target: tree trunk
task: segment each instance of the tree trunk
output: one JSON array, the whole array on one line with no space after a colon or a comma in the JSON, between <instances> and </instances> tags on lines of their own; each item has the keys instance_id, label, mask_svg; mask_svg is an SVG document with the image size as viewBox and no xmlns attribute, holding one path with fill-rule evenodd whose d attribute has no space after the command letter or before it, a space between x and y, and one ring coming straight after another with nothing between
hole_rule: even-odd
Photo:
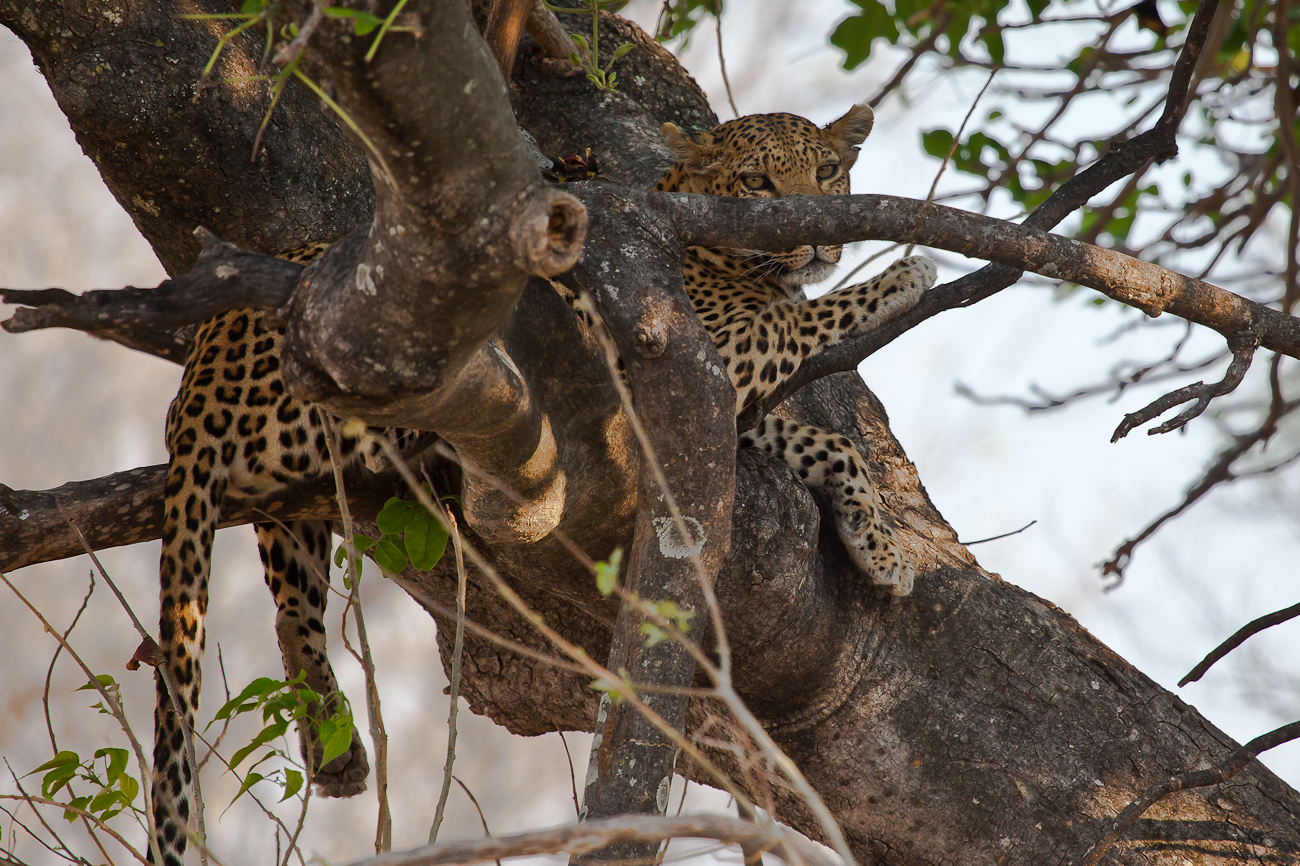
<instances>
[{"instance_id":1,"label":"tree trunk","mask_svg":"<svg viewBox=\"0 0 1300 866\"><path fill-rule=\"evenodd\" d=\"M777 411L850 436L871 462L874 482L919 576L914 596L895 600L862 586L819 503L784 465L747 450L737 459L729 541L716 543L716 584L740 693L826 801L861 862L1078 863L1121 808L1156 780L1221 761L1236 747L1225 735L1104 647L1055 607L984 572L928 500L915 470L889 432L884 410L852 373L806 386ZM384 239L396 213L410 223L405 249L438 260L440 286L427 286L382 313L336 306L338 288L391 253L363 232L339 247L323 283L297 294L290 322L309 393L335 407L387 423L431 427L451 439L467 469L441 462L433 472L438 485L465 490L471 541L550 625L597 660L607 659L617 611L553 533L520 531L521 515L563 534L599 560L649 522L639 456L604 366L555 292L512 257L507 224L476 255L446 252L447 208L460 219L486 201L483 161L503 169L516 195L556 199L534 185L518 140L448 156L458 142L414 138L443 127L469 73L487 90L489 70L448 69L431 55L448 48L457 2L407 5L424 36L389 33L379 56L426 74L418 89L391 67L368 78L341 23L321 25L308 65L371 132L400 117L409 120L379 143L399 184L378 196ZM365 158L296 84L285 91L254 163L249 156L268 101L264 84L214 85L191 97L216 40L210 23L177 19L170 3L135 2L114 19L86 0L40 3L0 0L0 17L29 47L87 152L173 276L187 270L199 251L191 231L200 224L239 246L271 253L371 224L376 203ZM518 122L551 158L592 148L612 182L647 187L670 161L656 130L665 120L694 129L715 123L701 93L664 50L633 26L606 15L600 43L637 46L618 62L620 92L601 94L581 75L564 75L525 37L509 92ZM1255 762L1227 785L1178 793L1156 804L1114 850L1113 862L1300 862L1300 796ZM586 678L469 635L461 690L474 709L521 735L594 728L598 698ZM626 358L641 288L680 302L680 285L662 287L663 215L626 212L614 224L594 224L576 283L599 290L600 303L626 314L618 334ZM136 519L98 528L91 543L104 547L158 536L143 508L156 477L147 473L117 482L60 487L59 503L102 513L129 504ZM359 333L383 327L397 354L429 350L408 380L358 380L330 336L333 321ZM477 575L470 575L468 618L549 656L555 651ZM738 766L717 754L759 804L815 838L826 838L802 803L772 774ZM10 490L0 502L0 538L19 539L33 515L56 527L53 496ZM454 607L455 571L446 561L431 572L402 574L402 584L439 618ZM702 397L683 383L654 381L659 359L630 362L633 384L685 405ZM685 444L699 433L664 403L637 395L653 423ZM251 37L236 41L215 75L246 74L263 50ZM687 730L722 739L719 705L696 701L687 709ZM528 479L521 471L546 435L556 443L551 475ZM412 185L399 144L433 160L435 168ZM456 129L461 141L480 141L500 119L477 115ZM618 240L625 232L639 237L645 256L628 261ZM36 560L6 544L0 568ZM492 325L455 342L455 327L491 319ZM525 502L501 494L484 476L506 481ZM563 477L563 510L546 497ZM665 461L702 459L688 445ZM70 555L51 540L42 557ZM434 348L401 330L407 320ZM675 350L695 338L669 332ZM419 299L444 306L431 317ZM710 525L726 528L725 506ZM446 654L452 629L438 630ZM705 782L698 767L677 767Z\"/></svg>"}]
</instances>

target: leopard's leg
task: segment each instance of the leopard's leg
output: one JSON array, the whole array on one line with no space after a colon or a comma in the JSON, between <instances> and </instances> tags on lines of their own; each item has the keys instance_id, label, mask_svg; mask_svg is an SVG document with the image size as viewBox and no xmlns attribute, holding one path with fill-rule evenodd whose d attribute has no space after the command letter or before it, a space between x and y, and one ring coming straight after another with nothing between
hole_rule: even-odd
<instances>
[{"instance_id":1,"label":"leopard's leg","mask_svg":"<svg viewBox=\"0 0 1300 866\"><path fill-rule=\"evenodd\" d=\"M212 544L226 484L217 450L210 445L196 446L192 437L178 435L167 475L160 574L159 668L155 672L156 698L152 804L162 862L168 866L183 866L192 809L195 772L186 750L186 730L192 731L201 691L201 659L205 644L205 625ZM165 665L177 690L174 701L161 668Z\"/></svg>"},{"instance_id":2,"label":"leopard's leg","mask_svg":"<svg viewBox=\"0 0 1300 866\"><path fill-rule=\"evenodd\" d=\"M924 256L914 256L895 261L881 273L864 282L833 291L817 299L797 301L783 300L715 325L704 317L737 392L737 413L766 396L822 348L859 334L870 332L915 306L922 294L934 284L937 272L934 263ZM729 292L736 307L744 306L747 292L744 288Z\"/></svg>"},{"instance_id":3,"label":"leopard's leg","mask_svg":"<svg viewBox=\"0 0 1300 866\"><path fill-rule=\"evenodd\" d=\"M851 441L840 435L768 415L758 426L738 437L740 446L759 448L780 458L795 471L808 486L825 491L830 497L837 531L855 564L874 584L888 588L892 594L902 596L910 594L915 573L882 515L877 493L869 478L864 460Z\"/></svg>"},{"instance_id":4,"label":"leopard's leg","mask_svg":"<svg viewBox=\"0 0 1300 866\"><path fill-rule=\"evenodd\" d=\"M295 521L282 524L261 522L255 526L267 584L277 602L276 630L282 654L286 679L292 679L304 672L306 685L325 699L327 712L338 705L339 688L327 655L324 615L328 599L332 524L327 521ZM313 779L321 797L351 797L365 790L369 768L367 755L359 732L353 727L351 748L322 767L317 767L324 748L312 732L300 725L299 736L304 762L313 769Z\"/></svg>"}]
</instances>

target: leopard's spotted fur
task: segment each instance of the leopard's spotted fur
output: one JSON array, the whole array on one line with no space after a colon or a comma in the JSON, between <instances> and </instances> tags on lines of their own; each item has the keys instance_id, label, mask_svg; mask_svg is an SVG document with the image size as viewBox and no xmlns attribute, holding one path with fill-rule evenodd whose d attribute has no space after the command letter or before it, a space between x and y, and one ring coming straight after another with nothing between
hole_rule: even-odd
<instances>
[{"instance_id":1,"label":"leopard's spotted fur","mask_svg":"<svg viewBox=\"0 0 1300 866\"><path fill-rule=\"evenodd\" d=\"M198 331L183 374L181 387L168 412L166 438L169 455L160 574L159 664L168 664L185 720L178 719L163 676L156 675L153 807L162 858L170 866L182 864L191 809L192 768L186 756L183 732L194 723L199 700L212 541L227 494L256 497L331 470L322 410L287 396L279 371L280 331L267 327L259 311L235 310L206 321ZM321 696L337 696L339 689L327 656L323 618L328 598L332 524L328 521L263 522L255 525L266 582L277 604L276 627L287 679L304 672L306 685ZM344 798L364 791L369 768L364 746L354 728L352 749L320 768L320 745L300 730L303 759L311 763L319 795ZM340 454L347 461L360 457L357 439L342 436ZM316 244L284 256L303 262L316 256L329 244ZM403 431L385 431L404 447L412 437Z\"/></svg>"},{"instance_id":2,"label":"leopard's spotted fur","mask_svg":"<svg viewBox=\"0 0 1300 866\"><path fill-rule=\"evenodd\" d=\"M936 279L935 265L925 257L903 258L870 280L806 301L799 286L826 279L840 260L841 246L802 246L778 254L754 250L690 248L684 267L684 282L697 314L710 332L737 393L737 413L771 392L812 354L851 335L869 331L911 308ZM655 189L752 198L849 193L848 172L874 121L870 108L859 105L823 128L790 113L741 117L691 139L670 123L662 129L678 160ZM810 486L830 494L837 531L858 567L875 583L903 596L912 590L913 572L880 515L878 498L861 456L848 438L771 416L740 437L741 446L757 447L782 459Z\"/></svg>"},{"instance_id":3,"label":"leopard's spotted fur","mask_svg":"<svg viewBox=\"0 0 1300 866\"><path fill-rule=\"evenodd\" d=\"M178 688L183 720L177 718L160 675L155 723L154 810L163 860L170 866L182 866L190 814L192 769L184 753L184 725L192 725L199 700L211 544L227 494L260 495L330 471L323 411L286 395L279 371L279 332L266 326L261 313L241 309L209 320L199 330L166 425L169 462L160 576L160 650ZM819 348L878 325L909 308L934 280L934 265L924 258L903 259L874 279L809 302L797 287L825 278L840 259L840 247L803 247L777 254L743 250L690 249L684 280L698 314L711 332L736 389L738 411L768 393ZM824 129L791 114L744 117L690 140L669 123L663 131L680 160L660 182L657 189L752 197L848 193L847 172L871 126L871 110L859 105ZM845 437L773 417L741 436L741 445L761 448L785 460L810 486L830 492L838 530L855 562L875 582L902 596L911 590L912 573L883 519L861 455ZM307 684L322 696L338 692L326 653L322 618L328 593L331 524L323 521L258 524L257 532L267 580L277 604L277 629L287 678L305 670ZM316 772L316 782L325 796L350 796L364 789L369 763L355 730L352 750ZM303 737L304 757L313 764L319 748ZM344 438L342 454L357 458L357 441ZM304 261L324 248L319 245L289 257Z\"/></svg>"}]
</instances>

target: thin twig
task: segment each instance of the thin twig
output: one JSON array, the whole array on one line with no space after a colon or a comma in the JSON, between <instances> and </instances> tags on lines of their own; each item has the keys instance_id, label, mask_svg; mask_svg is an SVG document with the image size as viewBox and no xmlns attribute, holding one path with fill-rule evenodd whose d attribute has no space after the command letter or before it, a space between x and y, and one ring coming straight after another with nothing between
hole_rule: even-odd
<instances>
[{"instance_id":1,"label":"thin twig","mask_svg":"<svg viewBox=\"0 0 1300 866\"><path fill-rule=\"evenodd\" d=\"M197 769L196 750L194 744L195 733L180 703L180 691L168 663L165 659L154 668L161 676L168 693L172 708L184 733L186 756L194 770L192 777L192 788L194 799L196 830L191 834L199 841L200 862L206 866L208 858L204 812L204 803ZM88 543L78 525L64 514L65 518L75 534L81 546L132 622L142 640L153 640ZM152 787L152 774L147 774L141 778L141 788ZM149 813L150 833L157 834L151 807ZM128 737L136 744L133 734L128 730ZM126 727L124 711L120 721ZM181 819L172 809L174 818ZM70 651L70 645L61 642ZM97 684L98 680L92 676L92 680ZM58 508L63 512L61 503Z\"/></svg>"},{"instance_id":2,"label":"thin twig","mask_svg":"<svg viewBox=\"0 0 1300 866\"><path fill-rule=\"evenodd\" d=\"M0 800L15 800L25 802L30 805L35 804L54 806L74 813L86 820L97 824L99 829L110 836L137 860L147 864L148 860L110 826L93 813L53 799L26 794L19 785L20 795L0 794ZM39 817L39 812L34 811Z\"/></svg>"},{"instance_id":3,"label":"thin twig","mask_svg":"<svg viewBox=\"0 0 1300 866\"><path fill-rule=\"evenodd\" d=\"M44 718L53 752L57 754L59 750L52 724L49 701L49 697L53 672L58 658L62 651L62 645L58 645L53 654L47 669L42 692L42 702ZM66 642L86 609L95 588L94 570L89 572L89 584L87 592L67 629L62 635ZM113 860L97 835L93 824L83 815L81 819L87 833L108 862L112 866ZM75 797L72 785L70 781L65 787Z\"/></svg>"},{"instance_id":4,"label":"thin twig","mask_svg":"<svg viewBox=\"0 0 1300 866\"><path fill-rule=\"evenodd\" d=\"M453 777L456 782L468 797L478 813L485 837L489 840L493 838L488 827L484 813L477 799L469 788L459 778ZM502 866L500 858L493 858L497 866Z\"/></svg>"},{"instance_id":5,"label":"thin twig","mask_svg":"<svg viewBox=\"0 0 1300 866\"><path fill-rule=\"evenodd\" d=\"M575 807L575 818L581 818L581 806L576 785L576 774L572 754L569 748L563 731L557 727L556 730L561 740L567 758L569 769L573 802Z\"/></svg>"},{"instance_id":6,"label":"thin twig","mask_svg":"<svg viewBox=\"0 0 1300 866\"><path fill-rule=\"evenodd\" d=\"M1200 480L1189 488L1182 502L1156 519L1135 536L1122 544L1102 567L1102 576L1114 574L1118 579L1106 587L1107 591L1113 590L1122 584L1125 570L1137 546L1155 533L1164 523L1185 511L1220 484L1229 482L1240 476L1233 469L1235 462L1258 444L1267 443L1276 432L1280 419L1300 407L1300 400L1287 401L1282 398L1280 375L1280 355L1275 355L1270 366L1271 401L1267 414L1257 428L1247 433L1234 436L1232 444L1222 451L1216 461L1205 471Z\"/></svg>"},{"instance_id":7,"label":"thin twig","mask_svg":"<svg viewBox=\"0 0 1300 866\"><path fill-rule=\"evenodd\" d=\"M950 146L936 174L926 198L927 202L933 200L939 182L960 143L965 129L981 99L993 81L999 69L992 69L983 86L972 102L956 133ZM904 254L905 257L911 255L914 245L909 244Z\"/></svg>"},{"instance_id":8,"label":"thin twig","mask_svg":"<svg viewBox=\"0 0 1300 866\"><path fill-rule=\"evenodd\" d=\"M346 618L348 610L353 611L366 687L366 705L370 732L375 751L375 780L378 808L375 846L377 854L391 849L392 818L387 793L387 737L383 722L373 660L367 638L360 596L361 572L352 547L353 527L345 492L342 461L338 459L337 430L327 414L322 413L322 419L327 429L327 440L336 488L342 526L349 550L352 575L349 599L344 611L344 637L346 642Z\"/></svg>"},{"instance_id":9,"label":"thin twig","mask_svg":"<svg viewBox=\"0 0 1300 866\"><path fill-rule=\"evenodd\" d=\"M726 69L721 30L722 0L714 0L715 28L718 56L721 74L729 103L734 117L740 117L740 113L734 100Z\"/></svg>"},{"instance_id":10,"label":"thin twig","mask_svg":"<svg viewBox=\"0 0 1300 866\"><path fill-rule=\"evenodd\" d=\"M430 845L436 842L439 829L443 820L450 791L456 750L458 704L465 625L467 578L464 562L462 545L457 521L451 512L447 510L446 515L454 548L457 574L456 622L449 686L449 701L447 745L443 779L438 802L428 838Z\"/></svg>"},{"instance_id":11,"label":"thin twig","mask_svg":"<svg viewBox=\"0 0 1300 866\"><path fill-rule=\"evenodd\" d=\"M1223 642L1211 652L1177 683L1180 687L1199 680L1214 664L1243 643L1250 637L1266 629L1290 620L1300 615L1300 603L1290 607L1259 617L1244 626Z\"/></svg>"},{"instance_id":12,"label":"thin twig","mask_svg":"<svg viewBox=\"0 0 1300 866\"><path fill-rule=\"evenodd\" d=\"M573 644L546 623L545 618L530 607L502 577L499 571L472 544L464 544L466 556L508 604L512 607L547 640L580 666L584 673L631 704L658 730L671 740L717 782L717 786L737 797L738 802L749 802L736 789L727 776L678 731L644 703L637 694L638 685L626 682L615 673L598 664L581 648ZM423 506L447 527L442 508L423 490L415 476L393 447L383 439L377 439L386 455Z\"/></svg>"},{"instance_id":13,"label":"thin twig","mask_svg":"<svg viewBox=\"0 0 1300 866\"><path fill-rule=\"evenodd\" d=\"M38 619L45 628L68 653L82 670L91 685L99 692L110 712L119 723L127 737L135 754L141 779L141 788L144 799L144 808L147 818L151 851L155 863L162 862L152 808L150 787L151 771L141 746L128 722L123 708L120 703L100 681L80 657L28 599L12 584L4 573L0 571L0 579Z\"/></svg>"},{"instance_id":14,"label":"thin twig","mask_svg":"<svg viewBox=\"0 0 1300 866\"><path fill-rule=\"evenodd\" d=\"M782 850L795 851L809 866L844 866L823 849L799 834L764 816L756 823L728 816L702 815L672 818L658 816L625 815L610 819L584 822L569 826L511 836L445 843L355 862L350 866L450 866L511 857L566 853L577 856L619 843L653 842L679 837L711 839L781 855Z\"/></svg>"},{"instance_id":15,"label":"thin twig","mask_svg":"<svg viewBox=\"0 0 1300 866\"><path fill-rule=\"evenodd\" d=\"M1034 519L1019 529L990 537L972 541L959 541L958 543L967 547L979 544L1009 537L1023 532L1037 523L1037 519Z\"/></svg>"}]
</instances>

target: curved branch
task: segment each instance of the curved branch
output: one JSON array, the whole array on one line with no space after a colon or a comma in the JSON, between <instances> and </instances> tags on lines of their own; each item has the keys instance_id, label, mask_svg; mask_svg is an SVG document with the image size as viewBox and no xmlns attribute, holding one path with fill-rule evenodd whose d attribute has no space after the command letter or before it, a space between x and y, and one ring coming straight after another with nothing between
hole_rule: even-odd
<instances>
[{"instance_id":1,"label":"curved branch","mask_svg":"<svg viewBox=\"0 0 1300 866\"><path fill-rule=\"evenodd\" d=\"M1251 364L1258 345L1257 335L1248 329L1231 335L1228 340L1233 356L1233 360L1221 381L1208 385L1202 381L1183 387L1163 396L1137 412L1127 414L1111 437L1111 443L1116 442L1137 427L1155 418L1172 408L1193 399L1197 402L1191 407L1168 421L1147 431L1149 435L1166 433L1183 427L1191 420L1202 414L1214 398L1228 394L1240 384Z\"/></svg>"},{"instance_id":2,"label":"curved branch","mask_svg":"<svg viewBox=\"0 0 1300 866\"><path fill-rule=\"evenodd\" d=\"M1244 626L1213 650L1186 675L1177 683L1180 687L1199 680L1214 664L1243 643L1250 637L1273 626L1286 622L1300 615L1300 603L1257 618Z\"/></svg>"}]
</instances>

